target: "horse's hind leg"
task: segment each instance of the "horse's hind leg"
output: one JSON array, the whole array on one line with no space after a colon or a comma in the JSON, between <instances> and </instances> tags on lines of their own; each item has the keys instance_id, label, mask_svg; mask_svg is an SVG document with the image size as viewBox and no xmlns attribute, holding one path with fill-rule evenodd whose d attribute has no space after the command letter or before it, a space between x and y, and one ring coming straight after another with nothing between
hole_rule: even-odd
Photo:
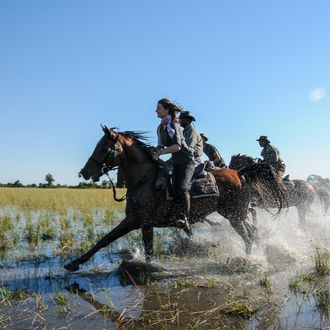
<instances>
[{"instance_id":1,"label":"horse's hind leg","mask_svg":"<svg viewBox=\"0 0 330 330\"><path fill-rule=\"evenodd\" d=\"M97 252L102 248L105 247L112 242L125 235L131 231L139 228L140 226L134 222L134 219L129 218L125 218L124 220L106 235L93 247L79 258L65 265L64 268L70 271L76 271L79 269L79 265L86 262Z\"/></svg>"},{"instance_id":2,"label":"horse's hind leg","mask_svg":"<svg viewBox=\"0 0 330 330\"><path fill-rule=\"evenodd\" d=\"M145 251L146 260L147 262L151 262L153 255L153 227L143 227L142 230L143 240Z\"/></svg>"},{"instance_id":3,"label":"horse's hind leg","mask_svg":"<svg viewBox=\"0 0 330 330\"><path fill-rule=\"evenodd\" d=\"M249 235L251 240L255 240L257 243L261 240L260 239L258 235L258 231L257 226L258 222L256 209L252 207L249 207L249 211L252 217L252 222L249 222L248 229Z\"/></svg>"}]
</instances>

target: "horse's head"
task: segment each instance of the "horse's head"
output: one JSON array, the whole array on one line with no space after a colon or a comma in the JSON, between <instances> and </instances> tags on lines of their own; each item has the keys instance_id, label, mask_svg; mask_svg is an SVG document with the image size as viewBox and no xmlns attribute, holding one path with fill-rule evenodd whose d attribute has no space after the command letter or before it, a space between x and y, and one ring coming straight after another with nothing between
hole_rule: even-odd
<instances>
[{"instance_id":1,"label":"horse's head","mask_svg":"<svg viewBox=\"0 0 330 330\"><path fill-rule=\"evenodd\" d=\"M233 169L238 170L242 169L254 163L254 159L252 157L245 155L238 154L232 156L231 159L229 166L229 168Z\"/></svg>"},{"instance_id":2,"label":"horse's head","mask_svg":"<svg viewBox=\"0 0 330 330\"><path fill-rule=\"evenodd\" d=\"M89 158L84 167L81 169L80 173L86 181L91 178L94 182L99 180L100 176L104 175L103 170L105 166L109 169L119 166L121 162L120 155L123 151L123 147L119 140L119 134L115 131L106 127L101 125L104 135L97 144L92 154Z\"/></svg>"}]
</instances>

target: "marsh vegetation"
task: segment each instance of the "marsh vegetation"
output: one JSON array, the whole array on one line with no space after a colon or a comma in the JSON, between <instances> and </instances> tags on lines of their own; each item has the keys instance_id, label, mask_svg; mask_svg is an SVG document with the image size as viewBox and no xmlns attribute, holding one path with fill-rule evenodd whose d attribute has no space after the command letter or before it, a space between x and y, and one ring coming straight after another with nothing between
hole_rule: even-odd
<instances>
[{"instance_id":1,"label":"marsh vegetation","mask_svg":"<svg viewBox=\"0 0 330 330\"><path fill-rule=\"evenodd\" d=\"M326 328L329 324L330 296L330 282L329 275L330 217L313 216L304 227L300 226L294 213L289 213L275 220L267 213L260 213L260 242L250 258L245 257L243 244L228 223L216 215L210 217L220 225L213 228L204 223L195 228L195 237L193 241L187 240L182 232L172 229L155 229L155 271L150 273L129 274L123 279L117 269L123 260L136 260L142 263L142 244L140 231L132 232L101 251L77 273L68 273L62 269L64 264L88 249L123 218L125 204L113 202L111 193L107 190L39 189L1 188L0 196L0 328L16 329L45 328L78 329L116 327L126 329L211 329L233 328L237 329L298 328L304 326L308 328Z\"/></svg>"}]
</instances>

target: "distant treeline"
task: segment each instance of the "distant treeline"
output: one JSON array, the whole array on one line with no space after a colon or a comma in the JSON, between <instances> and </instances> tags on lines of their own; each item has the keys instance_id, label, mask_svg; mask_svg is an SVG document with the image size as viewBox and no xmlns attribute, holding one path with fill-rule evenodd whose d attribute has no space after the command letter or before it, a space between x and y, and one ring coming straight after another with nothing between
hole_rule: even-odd
<instances>
[{"instance_id":1,"label":"distant treeline","mask_svg":"<svg viewBox=\"0 0 330 330\"><path fill-rule=\"evenodd\" d=\"M25 185L18 180L12 183L8 183L4 184L0 183L0 187L13 187L18 188L16 187L33 188L73 188L78 189L95 188L99 189L97 188L103 189L108 187L109 182L105 180L103 180L100 184L89 182L79 182L78 185L67 185L65 184L63 185L59 183L55 184L54 183L55 180L52 174L48 173L45 176L45 183L34 184L36 183Z\"/></svg>"},{"instance_id":2,"label":"distant treeline","mask_svg":"<svg viewBox=\"0 0 330 330\"><path fill-rule=\"evenodd\" d=\"M34 184L36 183L24 185L18 180L12 183L5 183L7 184L0 183L0 187L9 187L40 188L66 188L83 189L90 188L103 189L108 187L109 183L107 180L104 180L100 183L84 182L80 182L76 185L68 185L64 184L64 185L58 183L56 184L52 183L54 182L53 177L48 174L46 176L46 183L44 183ZM330 190L330 178L323 178L318 175L313 174L307 177L307 181L313 184L318 187Z\"/></svg>"},{"instance_id":3,"label":"distant treeline","mask_svg":"<svg viewBox=\"0 0 330 330\"><path fill-rule=\"evenodd\" d=\"M18 180L16 181L10 184L10 182L5 184L1 183L0 182L0 187L9 187L9 188L13 187L18 188L16 187L29 188L52 188L50 189L59 188L65 188L84 189L88 188L99 189L104 189L108 187L108 181L103 181L99 184L95 183L79 182L77 185L55 184L42 183L36 184L35 183L31 184L24 185Z\"/></svg>"}]
</instances>

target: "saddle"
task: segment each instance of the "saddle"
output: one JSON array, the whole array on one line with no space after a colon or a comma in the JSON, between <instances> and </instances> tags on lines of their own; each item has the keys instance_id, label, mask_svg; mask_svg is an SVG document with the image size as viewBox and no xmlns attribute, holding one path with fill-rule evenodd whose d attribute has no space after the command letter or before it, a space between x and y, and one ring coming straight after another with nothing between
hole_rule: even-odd
<instances>
[{"instance_id":1,"label":"saddle","mask_svg":"<svg viewBox=\"0 0 330 330\"><path fill-rule=\"evenodd\" d=\"M192 198L201 198L215 196L219 196L219 190L215 178L212 173L205 171L205 164L201 164L196 167L192 180L191 188L189 192ZM174 190L172 178L172 171L170 167L166 162L159 162L159 169L157 177L155 184L155 189L166 191L166 197L168 201L174 199Z\"/></svg>"}]
</instances>

